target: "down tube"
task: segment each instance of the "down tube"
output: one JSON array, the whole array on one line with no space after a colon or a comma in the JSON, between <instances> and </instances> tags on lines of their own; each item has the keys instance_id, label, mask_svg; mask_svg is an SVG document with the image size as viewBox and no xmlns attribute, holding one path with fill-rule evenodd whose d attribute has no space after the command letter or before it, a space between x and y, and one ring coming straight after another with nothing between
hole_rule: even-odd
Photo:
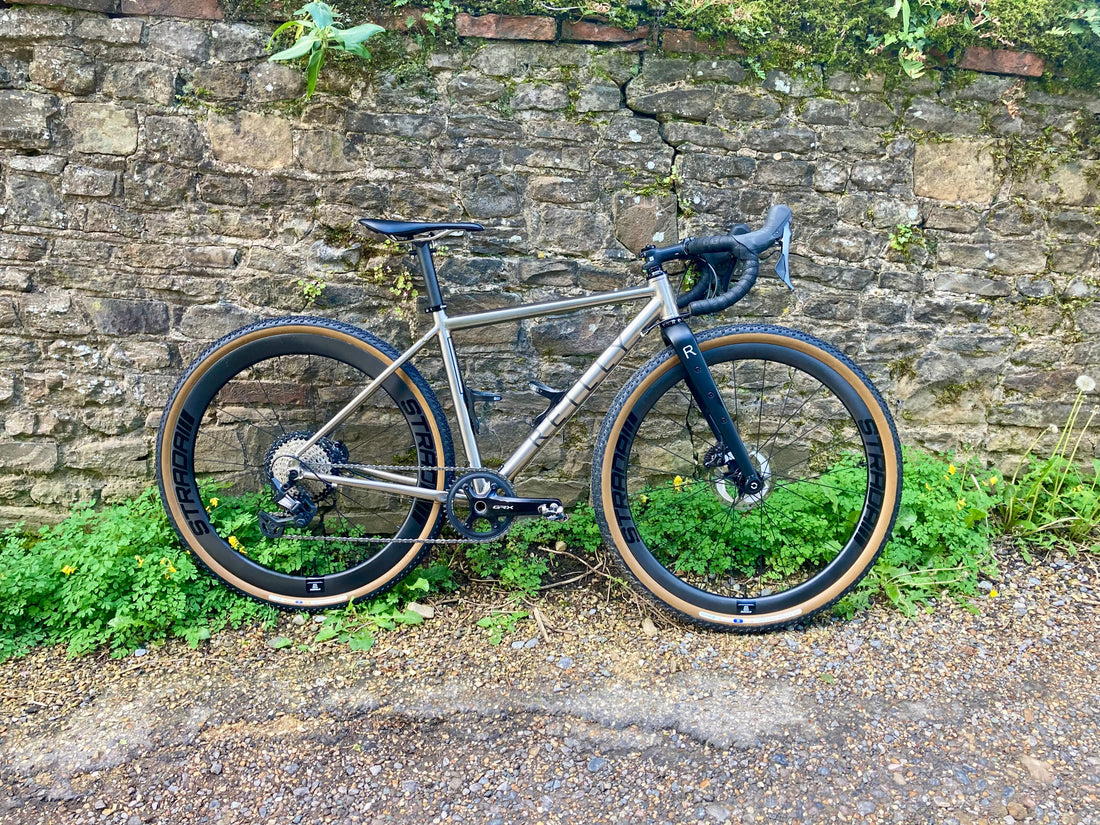
<instances>
[{"instance_id":1,"label":"down tube","mask_svg":"<svg viewBox=\"0 0 1100 825\"><path fill-rule=\"evenodd\" d=\"M507 478L512 479L526 467L546 442L561 429L637 343L645 331L661 317L663 304L661 295L653 298L575 383L566 394L504 464L499 472Z\"/></svg>"}]
</instances>

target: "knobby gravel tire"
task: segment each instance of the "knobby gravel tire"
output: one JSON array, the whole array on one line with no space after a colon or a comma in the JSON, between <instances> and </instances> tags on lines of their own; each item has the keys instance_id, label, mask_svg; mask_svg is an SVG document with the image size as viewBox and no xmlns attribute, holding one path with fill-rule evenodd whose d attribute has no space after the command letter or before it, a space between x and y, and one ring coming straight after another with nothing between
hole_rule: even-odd
<instances>
[{"instance_id":1,"label":"knobby gravel tire","mask_svg":"<svg viewBox=\"0 0 1100 825\"><path fill-rule=\"evenodd\" d=\"M443 503L311 481L306 487L318 501L319 515L300 534L329 538L324 542L296 541L294 529L279 539L265 538L258 528L259 510L280 514L267 479L282 466L279 445L308 437L399 356L395 348L360 328L323 318L294 317L252 323L214 343L193 362L177 384L165 408L156 446L156 473L165 510L185 546L219 579L251 597L283 608L322 609L369 597L394 586L419 559L440 529ZM427 468L455 466L453 442L442 408L423 377L407 363L308 456L336 474L349 473L340 464L410 465L404 476L420 486L443 492L450 482L448 472Z\"/></svg>"},{"instance_id":2,"label":"knobby gravel tire","mask_svg":"<svg viewBox=\"0 0 1100 825\"><path fill-rule=\"evenodd\" d=\"M723 326L696 335L701 349L766 489L759 496L740 495L735 476L715 461L715 440L685 384L685 370L671 348L655 355L622 388L603 422L596 444L592 477L593 503L605 539L638 589L667 611L711 627L746 632L769 630L800 622L838 601L867 573L888 540L899 505L902 483L901 453L895 427L882 398L863 372L838 349L809 335L774 325Z\"/></svg>"}]
</instances>

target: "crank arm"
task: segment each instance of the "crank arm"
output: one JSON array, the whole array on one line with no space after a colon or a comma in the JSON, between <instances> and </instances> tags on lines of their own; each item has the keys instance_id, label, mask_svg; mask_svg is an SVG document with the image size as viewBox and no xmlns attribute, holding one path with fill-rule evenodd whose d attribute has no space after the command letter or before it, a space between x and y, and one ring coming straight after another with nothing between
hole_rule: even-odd
<instances>
[{"instance_id":1,"label":"crank arm","mask_svg":"<svg viewBox=\"0 0 1100 825\"><path fill-rule=\"evenodd\" d=\"M528 498L499 496L490 496L485 502L487 509L485 516L544 516L548 511L553 512L560 511L562 507L561 501L557 499Z\"/></svg>"}]
</instances>

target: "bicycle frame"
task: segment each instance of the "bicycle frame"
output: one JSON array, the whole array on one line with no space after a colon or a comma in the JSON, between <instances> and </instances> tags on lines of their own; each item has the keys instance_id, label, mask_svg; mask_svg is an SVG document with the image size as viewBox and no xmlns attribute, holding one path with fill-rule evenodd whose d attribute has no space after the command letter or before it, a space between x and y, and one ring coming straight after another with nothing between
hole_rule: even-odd
<instances>
[{"instance_id":1,"label":"bicycle frame","mask_svg":"<svg viewBox=\"0 0 1100 825\"><path fill-rule=\"evenodd\" d=\"M438 341L461 438L470 467L481 468L481 458L472 419L465 402L465 387L451 333L536 317L566 313L587 308L646 300L645 306L559 400L499 469L498 473L513 481L541 449L573 416L647 331L659 323L673 324L669 331L682 326L677 341L677 352L686 365L695 365L689 380L705 413L717 437L723 437L739 467L752 467L746 450L718 396L697 347L692 351L693 336L685 323L667 274L661 269L651 272L645 285L573 298L569 298L486 311L452 317L446 313L431 252L430 241L413 242L427 289L433 326L395 360L310 438L296 453L301 456L366 402L382 384L434 339ZM417 485L416 479L379 469L362 469L376 479L314 472L303 466L303 476L336 486L348 486L440 502L447 500L447 491L430 490Z\"/></svg>"}]
</instances>

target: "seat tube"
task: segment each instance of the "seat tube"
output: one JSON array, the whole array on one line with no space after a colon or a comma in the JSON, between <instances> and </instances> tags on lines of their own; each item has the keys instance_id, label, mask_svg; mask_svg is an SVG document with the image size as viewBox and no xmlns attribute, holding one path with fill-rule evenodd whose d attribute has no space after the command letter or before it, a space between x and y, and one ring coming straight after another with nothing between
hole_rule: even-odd
<instances>
[{"instance_id":1,"label":"seat tube","mask_svg":"<svg viewBox=\"0 0 1100 825\"><path fill-rule=\"evenodd\" d=\"M763 483L756 471L747 450L727 409L695 337L686 322L681 319L662 326L662 336L667 344L674 350L685 370L688 387L716 439L726 447L727 454L720 459L723 464L735 463L741 475L742 492L752 494L762 489Z\"/></svg>"},{"instance_id":2,"label":"seat tube","mask_svg":"<svg viewBox=\"0 0 1100 825\"><path fill-rule=\"evenodd\" d=\"M433 313L444 308L444 304L434 263L430 241L420 241L414 243L418 264L425 281L428 297L428 305L427 312Z\"/></svg>"},{"instance_id":3,"label":"seat tube","mask_svg":"<svg viewBox=\"0 0 1100 825\"><path fill-rule=\"evenodd\" d=\"M458 423L459 432L467 457L468 466L481 467L480 453L472 423L465 402L464 383L451 335L431 248L429 240L414 243L418 263L425 281L428 297L428 305L426 312L432 314L439 326L438 342L451 394L455 417Z\"/></svg>"}]
</instances>

